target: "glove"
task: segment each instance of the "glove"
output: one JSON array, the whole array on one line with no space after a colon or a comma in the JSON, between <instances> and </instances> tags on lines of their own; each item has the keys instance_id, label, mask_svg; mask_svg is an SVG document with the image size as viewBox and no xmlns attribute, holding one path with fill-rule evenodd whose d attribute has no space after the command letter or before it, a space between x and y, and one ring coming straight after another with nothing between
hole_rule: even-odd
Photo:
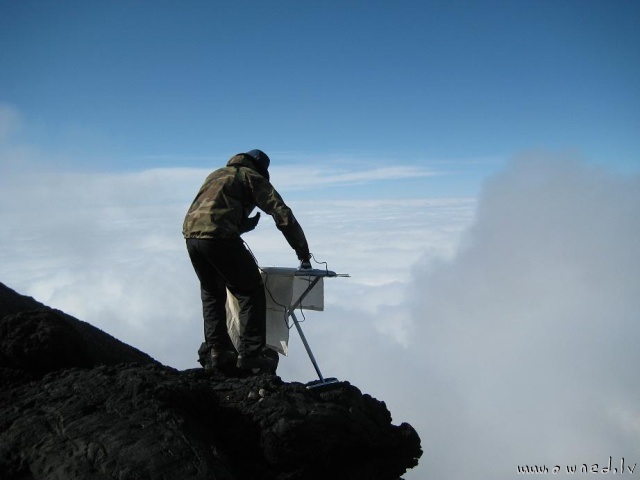
<instances>
[{"instance_id":1,"label":"glove","mask_svg":"<svg viewBox=\"0 0 640 480\"><path fill-rule=\"evenodd\" d=\"M299 269L302 270L311 270L312 268L311 264L309 259L304 259L306 260L302 260Z\"/></svg>"},{"instance_id":2,"label":"glove","mask_svg":"<svg viewBox=\"0 0 640 480\"><path fill-rule=\"evenodd\" d=\"M238 229L241 234L253 230L257 225L260 218L260 212L258 212L252 217L245 217L238 227Z\"/></svg>"}]
</instances>

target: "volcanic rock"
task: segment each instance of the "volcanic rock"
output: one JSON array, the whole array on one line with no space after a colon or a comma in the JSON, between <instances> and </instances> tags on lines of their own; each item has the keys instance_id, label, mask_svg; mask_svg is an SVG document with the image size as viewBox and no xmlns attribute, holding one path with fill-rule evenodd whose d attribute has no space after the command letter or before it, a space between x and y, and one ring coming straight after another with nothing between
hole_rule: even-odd
<instances>
[{"instance_id":1,"label":"volcanic rock","mask_svg":"<svg viewBox=\"0 0 640 480\"><path fill-rule=\"evenodd\" d=\"M87 323L17 293L0 283L0 478L5 480L136 479L270 480L337 479L397 480L406 470L416 465L422 453L418 434L409 424L394 425L386 405L345 382L327 390L309 389L301 383L284 383L278 376L264 374L235 379L200 369L179 371L162 364Z\"/></svg>"}]
</instances>

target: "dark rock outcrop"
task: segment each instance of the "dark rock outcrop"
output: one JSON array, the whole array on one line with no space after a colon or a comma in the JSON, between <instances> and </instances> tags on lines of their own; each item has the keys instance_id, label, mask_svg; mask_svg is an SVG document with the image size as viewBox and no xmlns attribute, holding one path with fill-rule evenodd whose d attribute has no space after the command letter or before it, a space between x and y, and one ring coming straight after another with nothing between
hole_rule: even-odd
<instances>
[{"instance_id":1,"label":"dark rock outcrop","mask_svg":"<svg viewBox=\"0 0 640 480\"><path fill-rule=\"evenodd\" d=\"M368 479L397 479L408 469L416 465L421 453L419 436L409 424L394 426L386 405L346 383L325 391L309 390L300 383L285 383L275 375L257 375L244 378L228 378L198 369L183 371L172 369L90 325L18 294L0 283L0 478L9 480L46 479L214 479L221 480Z\"/></svg>"}]
</instances>

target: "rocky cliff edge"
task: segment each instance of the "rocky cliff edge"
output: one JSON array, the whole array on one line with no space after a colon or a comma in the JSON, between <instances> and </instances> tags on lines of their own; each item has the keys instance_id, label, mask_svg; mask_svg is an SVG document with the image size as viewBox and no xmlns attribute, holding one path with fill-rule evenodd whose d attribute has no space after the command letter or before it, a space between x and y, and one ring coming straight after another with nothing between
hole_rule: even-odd
<instances>
[{"instance_id":1,"label":"rocky cliff edge","mask_svg":"<svg viewBox=\"0 0 640 480\"><path fill-rule=\"evenodd\" d=\"M0 478L8 480L133 479L273 480L316 479L397 480L406 470L416 465L422 453L418 434L409 424L394 425L386 405L345 382L329 390L308 390L304 384L283 382L278 376L265 374L242 378L228 378L198 369L179 371L166 366L87 323L17 293L0 282Z\"/></svg>"}]
</instances>

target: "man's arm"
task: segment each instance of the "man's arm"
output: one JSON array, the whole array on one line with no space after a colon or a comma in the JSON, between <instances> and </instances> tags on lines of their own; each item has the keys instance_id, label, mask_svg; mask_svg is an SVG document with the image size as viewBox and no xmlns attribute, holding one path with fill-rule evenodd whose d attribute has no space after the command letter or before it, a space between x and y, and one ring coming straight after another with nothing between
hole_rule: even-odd
<instances>
[{"instance_id":1,"label":"man's arm","mask_svg":"<svg viewBox=\"0 0 640 480\"><path fill-rule=\"evenodd\" d=\"M304 261L308 261L310 257L308 244L302 228L295 217L292 211L285 203L280 195L269 181L265 178L258 174L247 174L247 178L253 197L255 204L266 213L272 216L278 229L282 232L285 238L289 244L295 251L299 260Z\"/></svg>"}]
</instances>

